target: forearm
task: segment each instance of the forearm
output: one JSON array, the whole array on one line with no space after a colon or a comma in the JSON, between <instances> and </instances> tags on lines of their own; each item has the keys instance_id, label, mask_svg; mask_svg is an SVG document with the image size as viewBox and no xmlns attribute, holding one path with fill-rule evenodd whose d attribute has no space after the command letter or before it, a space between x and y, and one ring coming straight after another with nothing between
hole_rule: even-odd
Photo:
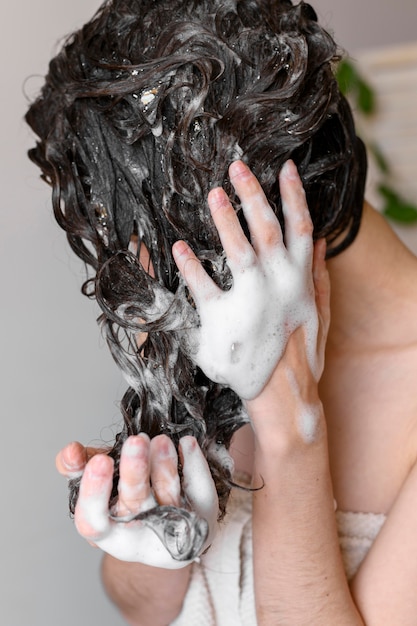
<instances>
[{"instance_id":1,"label":"forearm","mask_svg":"<svg viewBox=\"0 0 417 626\"><path fill-rule=\"evenodd\" d=\"M301 436L295 420L288 420L286 428L277 428L277 421L283 416L275 415L268 426L268 416L258 415L258 422L256 426L255 480L263 479L264 487L255 492L253 498L253 529L255 593L259 626L269 626L295 624L299 626L320 626L324 624L358 626L363 624L351 597L343 568L337 537L331 480L329 471L325 423L319 402L316 407L320 412L317 418L315 439L307 443ZM297 413L293 407L292 416Z\"/></svg>"},{"instance_id":2,"label":"forearm","mask_svg":"<svg viewBox=\"0 0 417 626\"><path fill-rule=\"evenodd\" d=\"M168 626L180 613L191 575L191 566L176 570L161 569L136 563L123 562L106 554L103 559L102 566L102 577L104 586L108 595L131 626Z\"/></svg>"}]
</instances>

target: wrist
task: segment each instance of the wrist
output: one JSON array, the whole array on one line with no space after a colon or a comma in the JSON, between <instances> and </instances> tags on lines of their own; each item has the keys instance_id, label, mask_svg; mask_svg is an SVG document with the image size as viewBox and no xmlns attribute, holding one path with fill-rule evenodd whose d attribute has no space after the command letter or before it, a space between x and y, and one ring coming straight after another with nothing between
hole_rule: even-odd
<instances>
[{"instance_id":1,"label":"wrist","mask_svg":"<svg viewBox=\"0 0 417 626\"><path fill-rule=\"evenodd\" d=\"M269 383L260 395L254 399L245 402L246 409L250 418L256 438L262 446L287 449L296 446L307 446L317 442L325 436L326 428L323 407L319 396L316 381L305 381L300 386L291 375L286 374L284 381Z\"/></svg>"}]
</instances>

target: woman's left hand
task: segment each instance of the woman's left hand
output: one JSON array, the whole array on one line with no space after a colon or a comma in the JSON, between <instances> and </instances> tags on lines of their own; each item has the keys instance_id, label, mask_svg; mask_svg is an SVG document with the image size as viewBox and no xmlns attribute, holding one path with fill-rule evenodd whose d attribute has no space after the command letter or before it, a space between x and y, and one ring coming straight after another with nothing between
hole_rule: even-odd
<instances>
[{"instance_id":1,"label":"woman's left hand","mask_svg":"<svg viewBox=\"0 0 417 626\"><path fill-rule=\"evenodd\" d=\"M183 241L177 242L173 249L175 261L194 298L200 318L200 325L190 343L194 342L193 359L212 380L230 386L245 400L257 398L265 388L285 352L288 341L297 329L302 329L304 352L313 380L318 381L323 369L325 341L329 324L329 283L324 260L326 242L320 241L313 245L312 236L313 228L302 184L294 163L290 161L285 164L280 173L279 178L285 224L285 242L279 223L256 178L242 161L236 161L229 168L230 179L242 203L242 208L250 230L251 242L245 236L235 211L223 189L217 188L211 191L208 198L209 206L222 243L233 278L233 285L229 291L222 291L207 274L189 246Z\"/></svg>"}]
</instances>

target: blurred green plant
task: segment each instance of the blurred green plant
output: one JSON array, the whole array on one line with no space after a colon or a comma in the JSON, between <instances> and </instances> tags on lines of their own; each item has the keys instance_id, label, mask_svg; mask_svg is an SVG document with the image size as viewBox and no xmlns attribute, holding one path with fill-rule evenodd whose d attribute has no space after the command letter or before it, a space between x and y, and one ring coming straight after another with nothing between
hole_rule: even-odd
<instances>
[{"instance_id":1,"label":"blurred green plant","mask_svg":"<svg viewBox=\"0 0 417 626\"><path fill-rule=\"evenodd\" d=\"M417 206L407 201L396 191L391 182L391 168L388 160L383 153L377 143L364 141L369 149L382 176L382 180L377 189L383 201L382 212L388 219L404 224L417 223ZM375 92L362 76L351 60L345 58L339 63L336 73L336 78L341 91L353 104L356 109L365 117L370 116L377 111L377 100Z\"/></svg>"}]
</instances>

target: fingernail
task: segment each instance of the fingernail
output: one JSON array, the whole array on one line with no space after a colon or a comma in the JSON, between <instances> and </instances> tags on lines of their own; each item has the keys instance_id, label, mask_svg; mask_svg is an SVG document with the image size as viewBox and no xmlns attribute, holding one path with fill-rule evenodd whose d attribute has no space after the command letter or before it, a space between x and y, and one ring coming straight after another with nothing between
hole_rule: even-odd
<instances>
[{"instance_id":1,"label":"fingernail","mask_svg":"<svg viewBox=\"0 0 417 626\"><path fill-rule=\"evenodd\" d=\"M146 438L141 435L136 436L131 436L124 442L122 452L125 455L131 457L142 457L146 456L147 451L147 447L143 445L143 440Z\"/></svg>"},{"instance_id":2,"label":"fingernail","mask_svg":"<svg viewBox=\"0 0 417 626\"><path fill-rule=\"evenodd\" d=\"M188 246L184 241L180 240L178 241L177 241L173 244L172 249L173 253L177 255L178 257L183 255L189 251L189 247Z\"/></svg>"},{"instance_id":3,"label":"fingernail","mask_svg":"<svg viewBox=\"0 0 417 626\"><path fill-rule=\"evenodd\" d=\"M192 436L186 436L182 438L181 437L180 444L181 448L185 455L186 454L191 454L195 449L197 445L197 443L196 439Z\"/></svg>"},{"instance_id":4,"label":"fingernail","mask_svg":"<svg viewBox=\"0 0 417 626\"><path fill-rule=\"evenodd\" d=\"M208 195L208 200L210 208L213 210L227 205L229 199L227 195L224 190L220 187L216 187L211 190Z\"/></svg>"},{"instance_id":5,"label":"fingernail","mask_svg":"<svg viewBox=\"0 0 417 626\"><path fill-rule=\"evenodd\" d=\"M243 161L239 160L235 161L230 165L229 172L230 177L242 175L247 173L250 171L248 167Z\"/></svg>"},{"instance_id":6,"label":"fingernail","mask_svg":"<svg viewBox=\"0 0 417 626\"><path fill-rule=\"evenodd\" d=\"M175 447L173 443L169 437L165 435L159 435L152 440L152 447L155 452L157 456L160 460L169 459L176 459L177 455Z\"/></svg>"},{"instance_id":7,"label":"fingernail","mask_svg":"<svg viewBox=\"0 0 417 626\"><path fill-rule=\"evenodd\" d=\"M107 455L102 454L98 454L93 457L87 465L86 470L92 479L100 479L107 474L109 465L108 459L113 462Z\"/></svg>"},{"instance_id":8,"label":"fingernail","mask_svg":"<svg viewBox=\"0 0 417 626\"><path fill-rule=\"evenodd\" d=\"M75 441L74 443L68 445L66 449L62 452L61 459L63 466L68 470L72 472L77 472L82 471L84 467L84 463L76 463L72 460L71 455L71 451L75 456L76 452L73 451L73 446L77 445Z\"/></svg>"},{"instance_id":9,"label":"fingernail","mask_svg":"<svg viewBox=\"0 0 417 626\"><path fill-rule=\"evenodd\" d=\"M297 168L294 162L290 159L284 163L284 164L281 170L281 174L290 179L296 180L299 179L299 176Z\"/></svg>"}]
</instances>

